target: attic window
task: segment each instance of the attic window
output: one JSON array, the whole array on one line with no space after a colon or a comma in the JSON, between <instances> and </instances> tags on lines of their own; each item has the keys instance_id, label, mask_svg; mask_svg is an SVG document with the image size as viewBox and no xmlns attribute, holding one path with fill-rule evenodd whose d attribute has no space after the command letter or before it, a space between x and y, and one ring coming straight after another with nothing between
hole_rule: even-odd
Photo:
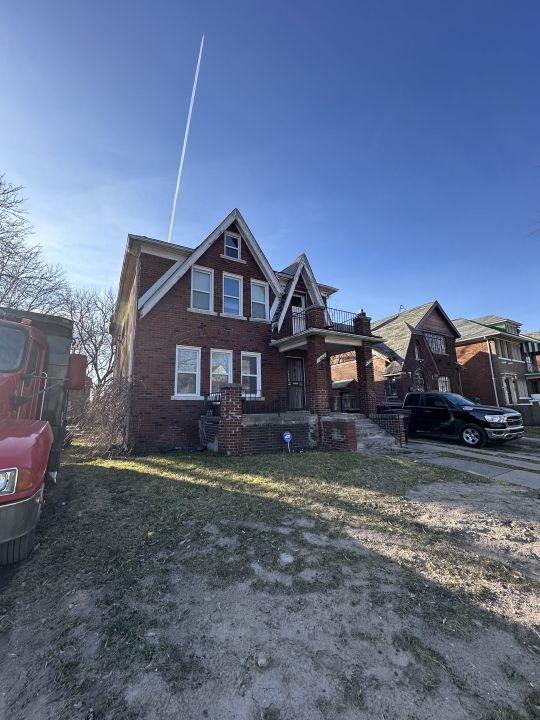
<instances>
[{"instance_id":1,"label":"attic window","mask_svg":"<svg viewBox=\"0 0 540 720\"><path fill-rule=\"evenodd\" d=\"M240 236L230 234L226 233L224 239L224 252L225 256L235 259L240 259Z\"/></svg>"}]
</instances>

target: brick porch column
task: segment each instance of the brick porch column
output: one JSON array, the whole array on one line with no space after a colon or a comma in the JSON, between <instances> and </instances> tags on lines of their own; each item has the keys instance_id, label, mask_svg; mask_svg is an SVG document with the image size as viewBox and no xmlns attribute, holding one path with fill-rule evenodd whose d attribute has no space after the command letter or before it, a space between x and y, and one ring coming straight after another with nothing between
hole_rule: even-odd
<instances>
[{"instance_id":1,"label":"brick porch column","mask_svg":"<svg viewBox=\"0 0 540 720\"><path fill-rule=\"evenodd\" d=\"M326 355L326 348L324 337L315 335L310 335L307 340L306 367L306 373L307 395L311 412L320 415L329 413L329 396L330 392L329 385L328 365L329 361Z\"/></svg>"},{"instance_id":2,"label":"brick porch column","mask_svg":"<svg viewBox=\"0 0 540 720\"><path fill-rule=\"evenodd\" d=\"M229 384L221 387L221 395L220 412L218 436L218 450L227 455L242 455L243 447L242 414L242 386L239 384Z\"/></svg>"},{"instance_id":3,"label":"brick porch column","mask_svg":"<svg viewBox=\"0 0 540 720\"><path fill-rule=\"evenodd\" d=\"M373 364L372 345L368 343L355 349L358 390L359 410L364 413L375 412L377 403L374 379ZM366 315L365 311L361 308L354 319L354 325L355 333L361 335L368 336L372 335L370 324L371 318Z\"/></svg>"},{"instance_id":4,"label":"brick porch column","mask_svg":"<svg viewBox=\"0 0 540 720\"><path fill-rule=\"evenodd\" d=\"M326 312L324 307L316 306L312 306L306 310L306 328L316 328L320 329L326 326Z\"/></svg>"}]
</instances>

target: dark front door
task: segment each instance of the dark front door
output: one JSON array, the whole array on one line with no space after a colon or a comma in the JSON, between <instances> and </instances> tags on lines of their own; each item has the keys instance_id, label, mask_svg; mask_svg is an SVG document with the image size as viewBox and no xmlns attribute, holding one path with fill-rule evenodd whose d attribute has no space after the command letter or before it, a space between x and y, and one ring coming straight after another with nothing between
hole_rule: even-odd
<instances>
[{"instance_id":1,"label":"dark front door","mask_svg":"<svg viewBox=\"0 0 540 720\"><path fill-rule=\"evenodd\" d=\"M288 358L287 362L288 380L288 410L303 410L305 407L305 394L304 371L304 362L302 358Z\"/></svg>"}]
</instances>

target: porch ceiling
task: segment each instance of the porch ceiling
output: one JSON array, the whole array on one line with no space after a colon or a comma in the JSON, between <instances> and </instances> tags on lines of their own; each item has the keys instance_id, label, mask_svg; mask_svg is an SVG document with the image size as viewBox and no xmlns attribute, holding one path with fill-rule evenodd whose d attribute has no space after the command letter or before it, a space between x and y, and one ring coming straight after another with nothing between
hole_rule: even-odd
<instances>
[{"instance_id":1,"label":"porch ceiling","mask_svg":"<svg viewBox=\"0 0 540 720\"><path fill-rule=\"evenodd\" d=\"M278 348L279 352L287 352L293 350L306 349L309 336L315 335L324 337L327 353L330 355L344 353L366 344L374 344L381 341L379 337L357 335L330 330L311 328L293 336L277 340L272 340L271 345Z\"/></svg>"}]
</instances>

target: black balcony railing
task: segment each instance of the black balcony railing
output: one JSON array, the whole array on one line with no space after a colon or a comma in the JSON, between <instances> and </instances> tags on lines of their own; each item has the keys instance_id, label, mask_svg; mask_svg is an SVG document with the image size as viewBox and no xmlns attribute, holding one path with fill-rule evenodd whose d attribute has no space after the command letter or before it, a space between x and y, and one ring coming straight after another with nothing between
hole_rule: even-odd
<instances>
[{"instance_id":1,"label":"black balcony railing","mask_svg":"<svg viewBox=\"0 0 540 720\"><path fill-rule=\"evenodd\" d=\"M296 335L312 328L323 329L352 334L357 334L355 323L356 314L351 312L346 311L333 308L311 307L306 309L291 307L285 318L279 333L280 337L288 337Z\"/></svg>"}]
</instances>

